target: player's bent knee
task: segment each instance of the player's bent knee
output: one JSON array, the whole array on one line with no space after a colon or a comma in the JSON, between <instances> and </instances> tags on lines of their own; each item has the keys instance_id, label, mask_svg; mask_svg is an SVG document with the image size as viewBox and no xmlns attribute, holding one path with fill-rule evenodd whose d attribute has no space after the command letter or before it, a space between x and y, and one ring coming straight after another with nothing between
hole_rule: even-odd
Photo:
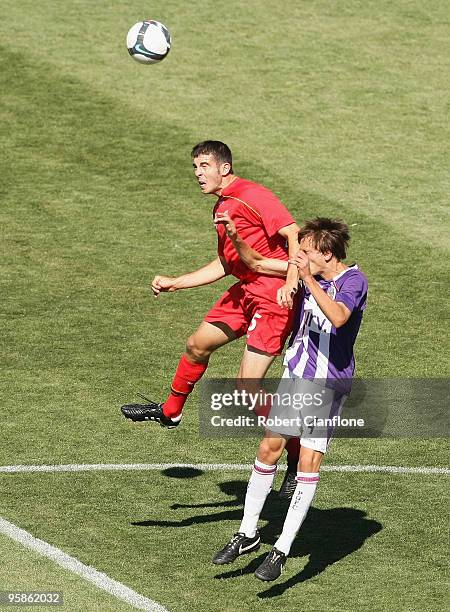
<instances>
[{"instance_id":1,"label":"player's bent knee","mask_svg":"<svg viewBox=\"0 0 450 612\"><path fill-rule=\"evenodd\" d=\"M189 337L186 344L186 352L189 357L192 361L204 361L209 358L214 349L201 345L194 334Z\"/></svg>"},{"instance_id":2,"label":"player's bent knee","mask_svg":"<svg viewBox=\"0 0 450 612\"><path fill-rule=\"evenodd\" d=\"M272 465L276 464L282 453L285 445L285 441L283 438L275 437L264 437L260 444L257 456L258 460L268 465Z\"/></svg>"},{"instance_id":3,"label":"player's bent knee","mask_svg":"<svg viewBox=\"0 0 450 612\"><path fill-rule=\"evenodd\" d=\"M261 379L255 378L249 378L238 377L236 380L236 389L240 392L245 391L250 394L257 396L261 391Z\"/></svg>"},{"instance_id":4,"label":"player's bent knee","mask_svg":"<svg viewBox=\"0 0 450 612\"><path fill-rule=\"evenodd\" d=\"M323 458L323 453L309 449L301 449L299 464L299 471L307 473L315 473L319 472L321 463Z\"/></svg>"}]
</instances>

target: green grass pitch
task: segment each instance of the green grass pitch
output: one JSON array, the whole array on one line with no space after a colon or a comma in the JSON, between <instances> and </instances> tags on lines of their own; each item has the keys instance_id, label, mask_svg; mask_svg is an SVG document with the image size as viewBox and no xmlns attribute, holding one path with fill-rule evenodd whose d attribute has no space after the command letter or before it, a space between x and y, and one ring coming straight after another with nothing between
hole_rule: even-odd
<instances>
[{"instance_id":1,"label":"green grass pitch","mask_svg":"<svg viewBox=\"0 0 450 612\"><path fill-rule=\"evenodd\" d=\"M118 408L141 392L163 399L186 338L229 282L152 299L148 286L155 273L175 274L197 268L215 256L215 236L210 217L214 199L203 197L192 178L190 148L205 137L223 140L233 149L237 174L267 184L285 203L300 222L317 214L344 218L352 228L351 261L356 259L370 281L369 303L357 345L357 374L362 377L448 377L448 206L449 16L446 2L326 0L268 3L263 0L191 3L174 0L136 2L21 0L0 5L1 255L1 383L2 437L0 465L80 463L252 463L258 440L212 440L199 438L195 392L179 431L135 426L121 419ZM255 556L221 570L209 561L238 525L248 473L224 470L178 478L164 471L39 474L0 474L0 516L173 611L242 612L258 609L328 611L432 611L445 608L446 582L448 479L447 475L324 473L312 508L281 579L270 586L257 582L251 571L276 538L286 507L272 494L262 518L264 548ZM0 534L0 589L62 590L67 610L132 610L129 606ZM325 463L431 466L448 466L448 444L443 440L335 440ZM156 18L170 27L174 48L160 66L141 66L128 57L124 42L128 27L142 18ZM244 345L240 341L214 355L207 376L233 377ZM272 368L273 377L281 371L280 360Z\"/></svg>"}]
</instances>

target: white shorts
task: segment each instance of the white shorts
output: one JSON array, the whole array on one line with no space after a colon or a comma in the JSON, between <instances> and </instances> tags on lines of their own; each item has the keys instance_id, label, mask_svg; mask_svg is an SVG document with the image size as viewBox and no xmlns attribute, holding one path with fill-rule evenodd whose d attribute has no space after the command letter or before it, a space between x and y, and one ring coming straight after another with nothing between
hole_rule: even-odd
<instances>
[{"instance_id":1,"label":"white shorts","mask_svg":"<svg viewBox=\"0 0 450 612\"><path fill-rule=\"evenodd\" d=\"M323 424L340 414L347 396L323 385L323 381L313 381L292 376L287 367L277 389L273 396L272 407L265 423L265 430L288 437L300 437L300 445L325 454L331 439L335 427L331 424Z\"/></svg>"}]
</instances>

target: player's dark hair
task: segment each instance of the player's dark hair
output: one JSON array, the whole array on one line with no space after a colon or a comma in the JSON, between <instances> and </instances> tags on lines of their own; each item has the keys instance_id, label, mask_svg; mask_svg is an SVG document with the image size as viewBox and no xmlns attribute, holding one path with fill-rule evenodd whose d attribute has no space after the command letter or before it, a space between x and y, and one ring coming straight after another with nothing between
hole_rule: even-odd
<instances>
[{"instance_id":1,"label":"player's dark hair","mask_svg":"<svg viewBox=\"0 0 450 612\"><path fill-rule=\"evenodd\" d=\"M193 158L197 157L201 155L206 155L210 154L214 155L215 159L219 164L224 163L229 163L231 167L231 172L233 171L232 166L232 154L230 148L224 143L220 141L211 140L207 140L199 143L193 147L191 154Z\"/></svg>"},{"instance_id":2,"label":"player's dark hair","mask_svg":"<svg viewBox=\"0 0 450 612\"><path fill-rule=\"evenodd\" d=\"M319 217L308 221L303 225L299 233L299 241L307 237L311 237L314 246L320 253L330 252L340 261L346 259L346 251L350 237L348 227L342 220L334 220L327 218Z\"/></svg>"}]
</instances>

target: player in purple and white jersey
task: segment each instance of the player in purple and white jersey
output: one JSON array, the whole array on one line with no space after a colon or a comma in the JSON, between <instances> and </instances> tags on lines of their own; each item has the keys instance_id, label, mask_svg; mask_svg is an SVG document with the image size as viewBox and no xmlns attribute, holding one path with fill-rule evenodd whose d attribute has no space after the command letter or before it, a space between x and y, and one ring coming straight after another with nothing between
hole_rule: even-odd
<instances>
[{"instance_id":1,"label":"player in purple and white jersey","mask_svg":"<svg viewBox=\"0 0 450 612\"><path fill-rule=\"evenodd\" d=\"M355 365L353 348L360 326L367 299L367 279L357 267L343 264L349 239L348 226L341 221L318 218L305 223L299 234L300 249L296 257L287 263L297 267L303 293L297 320L297 327L285 356L285 369L268 418L270 425L266 427L248 485L242 522L238 531L224 548L216 553L213 562L219 564L232 562L240 555L257 550L260 545L257 523L277 470L277 463L288 440L292 437L300 437L300 455L296 480L297 484L287 513L282 532L275 545L255 572L255 576L264 581L274 580L280 575L293 542L311 505L319 479L319 469L334 428L326 426L324 433L314 436L314 426L308 428L302 411L300 419L298 409L291 405L287 408L280 403L281 392L288 390L292 397L320 397L318 412L331 418L339 415L350 388ZM246 265L265 274L286 274L287 266L284 262L265 258L252 249L240 238L231 219L225 213L222 220L228 234ZM279 303L287 307L285 296L279 294Z\"/></svg>"},{"instance_id":2,"label":"player in purple and white jersey","mask_svg":"<svg viewBox=\"0 0 450 612\"><path fill-rule=\"evenodd\" d=\"M289 347L286 351L284 362L288 369L290 376L313 380L326 380L328 386L346 392L350 391L355 366L353 348L360 326L367 296L367 279L356 265L347 268L339 259L336 274L330 278L324 278L316 271L322 267L315 259L321 260L324 256L312 243L313 238L309 236L304 239L300 252L296 260L303 283L304 294L300 309L297 332L293 334ZM345 251L339 255L345 258Z\"/></svg>"}]
</instances>

